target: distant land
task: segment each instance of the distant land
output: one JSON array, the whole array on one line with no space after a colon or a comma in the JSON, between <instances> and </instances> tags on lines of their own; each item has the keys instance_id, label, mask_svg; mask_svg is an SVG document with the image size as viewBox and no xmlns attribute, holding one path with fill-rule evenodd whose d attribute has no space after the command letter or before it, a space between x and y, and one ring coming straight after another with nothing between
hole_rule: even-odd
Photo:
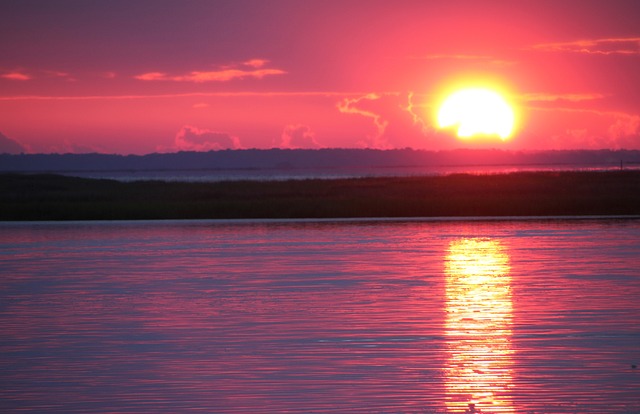
<instances>
[{"instance_id":1,"label":"distant land","mask_svg":"<svg viewBox=\"0 0 640 414\"><path fill-rule=\"evenodd\" d=\"M0 172L49 172L54 173L100 171L234 170L245 169L327 169L350 168L419 167L454 166L476 165L480 166L497 165L531 166L564 165L574 168L582 166L603 166L640 165L640 150L570 150L548 151L510 151L494 149L465 149L442 151L434 151L407 149L380 150L372 149L294 149L248 149L202 152L155 153L146 155L122 155L93 153L87 154L0 154Z\"/></svg>"}]
</instances>

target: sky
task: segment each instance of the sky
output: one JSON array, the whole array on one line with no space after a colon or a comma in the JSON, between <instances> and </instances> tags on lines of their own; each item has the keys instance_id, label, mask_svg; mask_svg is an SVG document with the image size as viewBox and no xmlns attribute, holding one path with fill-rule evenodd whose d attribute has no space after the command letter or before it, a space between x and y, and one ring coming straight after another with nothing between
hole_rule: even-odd
<instances>
[{"instance_id":1,"label":"sky","mask_svg":"<svg viewBox=\"0 0 640 414\"><path fill-rule=\"evenodd\" d=\"M640 149L640 3L636 0L435 1L321 0L1 0L0 5L0 152L19 149L29 153L94 152L128 154L258 148L410 148L434 150L486 147L520 150L576 149ZM489 137L461 141L452 130L438 129L434 115L445 96L458 88L478 85L495 89L512 105L516 114L516 132L506 141Z\"/></svg>"}]
</instances>

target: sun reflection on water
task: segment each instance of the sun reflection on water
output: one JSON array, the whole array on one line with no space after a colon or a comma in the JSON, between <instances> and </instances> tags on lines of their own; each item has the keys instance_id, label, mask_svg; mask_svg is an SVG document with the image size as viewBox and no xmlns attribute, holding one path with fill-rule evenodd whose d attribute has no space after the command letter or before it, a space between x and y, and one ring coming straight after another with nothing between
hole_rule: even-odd
<instances>
[{"instance_id":1,"label":"sun reflection on water","mask_svg":"<svg viewBox=\"0 0 640 414\"><path fill-rule=\"evenodd\" d=\"M458 239L451 242L445 260L446 288L446 328L448 359L445 371L445 383L447 395L446 408L452 412L514 413L509 395L512 384L512 354L511 341L512 309L510 265L507 249L497 240L476 238L471 239Z\"/></svg>"}]
</instances>

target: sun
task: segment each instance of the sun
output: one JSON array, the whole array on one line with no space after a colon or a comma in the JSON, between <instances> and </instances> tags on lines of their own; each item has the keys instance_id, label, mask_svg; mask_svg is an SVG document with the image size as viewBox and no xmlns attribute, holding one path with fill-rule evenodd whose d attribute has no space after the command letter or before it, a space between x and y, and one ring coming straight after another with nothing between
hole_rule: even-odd
<instances>
[{"instance_id":1,"label":"sun","mask_svg":"<svg viewBox=\"0 0 640 414\"><path fill-rule=\"evenodd\" d=\"M464 139L470 139L479 137L496 136L504 141L513 135L515 123L514 110L504 98L496 91L485 88L465 88L452 93L444 101L439 108L437 116L438 128L446 128L457 127L457 137Z\"/></svg>"}]
</instances>

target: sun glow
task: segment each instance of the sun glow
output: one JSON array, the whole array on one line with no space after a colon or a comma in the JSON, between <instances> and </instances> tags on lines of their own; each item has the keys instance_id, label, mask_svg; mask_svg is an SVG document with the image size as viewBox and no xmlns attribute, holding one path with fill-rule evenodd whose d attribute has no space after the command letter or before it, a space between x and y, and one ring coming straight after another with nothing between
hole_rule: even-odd
<instances>
[{"instance_id":1,"label":"sun glow","mask_svg":"<svg viewBox=\"0 0 640 414\"><path fill-rule=\"evenodd\" d=\"M437 116L437 121L439 128L446 128L457 127L457 136L463 139L467 139L482 136L497 136L504 141L513 134L515 119L514 111L507 101L496 91L485 88L465 88L457 91L449 95L440 106Z\"/></svg>"}]
</instances>

